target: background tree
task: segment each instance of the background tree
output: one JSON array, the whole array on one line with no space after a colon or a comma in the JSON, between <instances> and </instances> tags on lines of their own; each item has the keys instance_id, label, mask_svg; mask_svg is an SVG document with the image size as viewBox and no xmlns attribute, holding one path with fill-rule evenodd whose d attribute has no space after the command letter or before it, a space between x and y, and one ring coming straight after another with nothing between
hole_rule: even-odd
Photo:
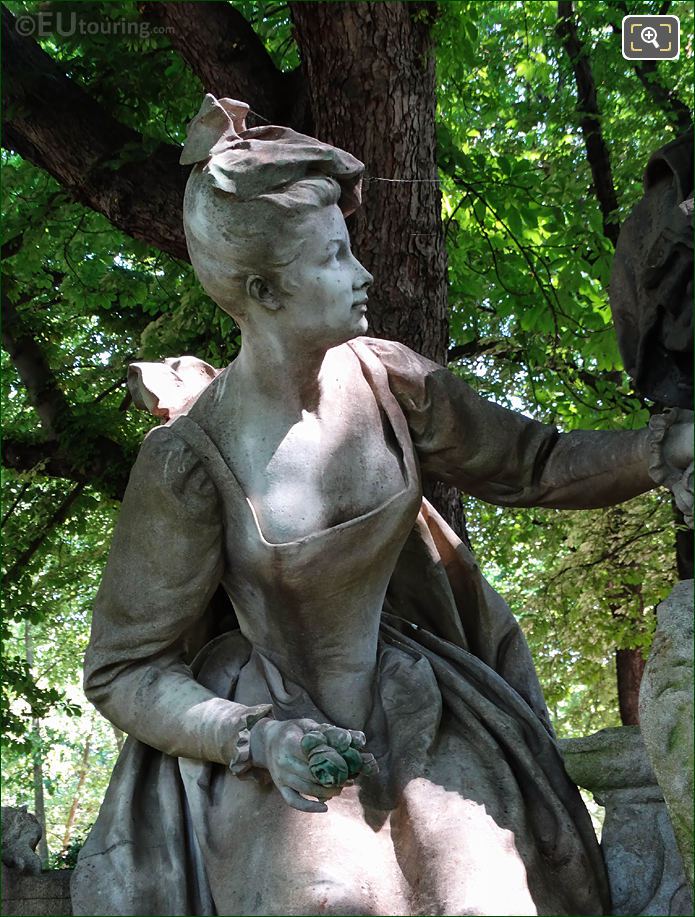
<instances>
[{"instance_id":1,"label":"background tree","mask_svg":"<svg viewBox=\"0 0 695 917\"><path fill-rule=\"evenodd\" d=\"M77 686L92 601L128 471L150 419L131 411L124 376L130 361L192 352L218 366L233 358L239 342L234 324L202 293L187 262L180 213L186 170L177 165L180 145L205 91L248 100L258 120L291 125L348 149L365 162L365 204L350 226L357 253L377 278L369 304L372 328L451 366L485 395L565 428L643 425L651 407L635 396L620 364L606 295L610 261L619 224L640 194L642 170L650 153L690 124L691 4L558 3L145 3L119 2L8 3L3 9L4 176L3 371L6 578L5 673L6 792L14 799L31 792L32 762L41 750L51 850L67 850L89 822L121 737L89 714ZM638 678L621 678L619 706L613 665L635 675L652 632L654 607L675 577L668 500L651 494L615 510L579 514L498 510L467 500L468 529L486 572L511 599L529 637L560 731L586 732L631 718ZM665 12L681 17L684 48L680 62L635 65L622 59L618 31L625 12ZM23 634L29 621L35 658L28 664ZM458 505L450 494L435 495L451 517Z\"/></svg>"}]
</instances>

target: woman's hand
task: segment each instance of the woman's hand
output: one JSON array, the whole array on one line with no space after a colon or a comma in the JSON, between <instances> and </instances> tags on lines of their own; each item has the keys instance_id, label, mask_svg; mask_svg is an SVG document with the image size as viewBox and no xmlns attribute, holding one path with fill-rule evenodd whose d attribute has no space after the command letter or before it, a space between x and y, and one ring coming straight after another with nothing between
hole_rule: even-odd
<instances>
[{"instance_id":1,"label":"woman's hand","mask_svg":"<svg viewBox=\"0 0 695 917\"><path fill-rule=\"evenodd\" d=\"M287 804L303 812L327 812L326 800L338 795L349 780L361 773L375 772L376 766L373 757L364 751L365 739L363 734L307 719L283 721L264 719L253 726L250 733L251 759L254 765L265 768ZM307 796L314 797L317 801L305 798Z\"/></svg>"}]
</instances>

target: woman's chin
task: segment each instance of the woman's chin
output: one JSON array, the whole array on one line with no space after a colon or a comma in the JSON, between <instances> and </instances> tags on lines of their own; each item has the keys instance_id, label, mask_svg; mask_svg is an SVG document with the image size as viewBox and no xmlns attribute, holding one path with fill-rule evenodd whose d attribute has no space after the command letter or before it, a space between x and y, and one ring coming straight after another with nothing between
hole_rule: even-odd
<instances>
[{"instance_id":1,"label":"woman's chin","mask_svg":"<svg viewBox=\"0 0 695 917\"><path fill-rule=\"evenodd\" d=\"M317 345L329 349L345 343L350 340L363 335L367 333L369 325L366 315L363 313L353 317L352 321L347 325L340 327L325 328L312 335L304 333L301 337L302 344L306 345L309 338Z\"/></svg>"},{"instance_id":2,"label":"woman's chin","mask_svg":"<svg viewBox=\"0 0 695 917\"><path fill-rule=\"evenodd\" d=\"M369 326L366 316L362 315L359 320L353 323L349 333L345 336L344 342L366 334Z\"/></svg>"}]
</instances>

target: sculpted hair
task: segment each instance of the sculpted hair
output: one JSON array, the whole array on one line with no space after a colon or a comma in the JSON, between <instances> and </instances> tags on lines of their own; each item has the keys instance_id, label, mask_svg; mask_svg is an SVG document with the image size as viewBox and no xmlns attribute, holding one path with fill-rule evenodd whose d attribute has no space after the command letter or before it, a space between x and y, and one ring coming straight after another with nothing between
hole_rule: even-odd
<instances>
[{"instance_id":1,"label":"sculpted hair","mask_svg":"<svg viewBox=\"0 0 695 917\"><path fill-rule=\"evenodd\" d=\"M282 268L293 261L299 254L303 240L292 231L310 211L339 203L342 188L334 178L319 174L307 176L278 191L259 195L251 200L241 200L219 188L204 165L198 164L193 169L187 183L183 209L184 227L190 259L200 283L211 298L236 320L244 318L243 304L246 299L245 279L254 274L260 275L272 286L283 291Z\"/></svg>"}]
</instances>

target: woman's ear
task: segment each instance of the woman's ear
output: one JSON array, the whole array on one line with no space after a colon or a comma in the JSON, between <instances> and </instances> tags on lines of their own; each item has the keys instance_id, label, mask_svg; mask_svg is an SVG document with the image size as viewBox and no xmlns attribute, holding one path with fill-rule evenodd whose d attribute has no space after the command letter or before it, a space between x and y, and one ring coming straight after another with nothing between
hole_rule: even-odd
<instances>
[{"instance_id":1,"label":"woman's ear","mask_svg":"<svg viewBox=\"0 0 695 917\"><path fill-rule=\"evenodd\" d=\"M247 295L252 299L270 311L276 311L282 308L282 304L276 296L264 278L259 275L250 275L246 280L245 286Z\"/></svg>"}]
</instances>

